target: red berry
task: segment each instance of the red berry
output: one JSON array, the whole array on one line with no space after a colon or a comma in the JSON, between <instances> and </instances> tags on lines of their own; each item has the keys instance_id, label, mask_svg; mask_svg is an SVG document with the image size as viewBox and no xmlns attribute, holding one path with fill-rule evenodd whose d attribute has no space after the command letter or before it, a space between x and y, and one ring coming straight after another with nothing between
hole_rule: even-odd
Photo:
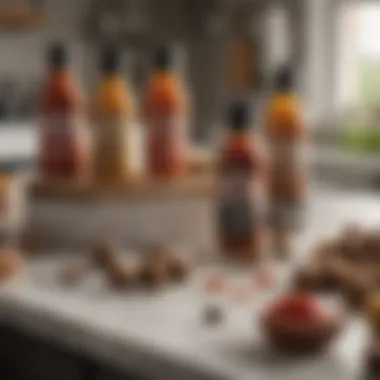
<instances>
[{"instance_id":1,"label":"red berry","mask_svg":"<svg viewBox=\"0 0 380 380\"><path fill-rule=\"evenodd\" d=\"M240 303L244 303L248 302L251 293L249 289L238 289L234 291L232 295L233 300Z\"/></svg>"},{"instance_id":2,"label":"red berry","mask_svg":"<svg viewBox=\"0 0 380 380\"><path fill-rule=\"evenodd\" d=\"M225 287L225 280L222 276L214 275L215 276L210 276L205 282L204 287L205 285L205 290L210 293L220 293L224 291Z\"/></svg>"},{"instance_id":3,"label":"red berry","mask_svg":"<svg viewBox=\"0 0 380 380\"><path fill-rule=\"evenodd\" d=\"M318 318L319 314L317 305L311 297L304 295L300 295L292 295L274 304L269 314L274 318L279 317L299 319L307 319Z\"/></svg>"},{"instance_id":4,"label":"red berry","mask_svg":"<svg viewBox=\"0 0 380 380\"><path fill-rule=\"evenodd\" d=\"M276 282L275 279L274 273L267 270L261 270L263 271L259 271L256 275L256 282L259 286L260 287L265 289L269 289L274 287Z\"/></svg>"}]
</instances>

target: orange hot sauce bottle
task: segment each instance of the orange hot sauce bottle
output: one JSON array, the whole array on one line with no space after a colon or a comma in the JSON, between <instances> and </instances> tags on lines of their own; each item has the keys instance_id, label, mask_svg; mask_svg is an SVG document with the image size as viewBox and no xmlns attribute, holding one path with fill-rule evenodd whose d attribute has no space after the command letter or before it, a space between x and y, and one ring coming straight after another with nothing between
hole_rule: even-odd
<instances>
[{"instance_id":1,"label":"orange hot sauce bottle","mask_svg":"<svg viewBox=\"0 0 380 380\"><path fill-rule=\"evenodd\" d=\"M135 101L128 82L123 77L121 71L122 58L120 50L113 47L109 47L101 54L101 68L102 76L94 99L92 112L94 117L93 127L94 167L93 169L95 181L101 184L121 184L127 181L136 175L136 154L135 150L139 148L137 142L134 138L137 132L137 128L135 124Z\"/></svg>"},{"instance_id":2,"label":"orange hot sauce bottle","mask_svg":"<svg viewBox=\"0 0 380 380\"><path fill-rule=\"evenodd\" d=\"M229 113L229 131L221 148L219 160L219 191L217 205L217 214L218 218L217 227L221 251L227 257L241 261L245 261L259 258L262 254L264 229L262 209L262 157L249 130L250 124L249 106L244 102L237 102L231 106Z\"/></svg>"},{"instance_id":3,"label":"orange hot sauce bottle","mask_svg":"<svg viewBox=\"0 0 380 380\"><path fill-rule=\"evenodd\" d=\"M48 51L48 59L49 73L42 96L41 109L42 122L40 134L39 159L39 169L42 176L49 179L78 179L87 174L89 159L89 153L83 117L83 103L81 94L68 68L68 52L64 45L54 44Z\"/></svg>"},{"instance_id":4,"label":"orange hot sauce bottle","mask_svg":"<svg viewBox=\"0 0 380 380\"><path fill-rule=\"evenodd\" d=\"M187 95L185 88L179 76L173 69L173 53L168 46L162 46L156 50L154 57L154 72L148 84L144 104L144 111L147 130L146 162L148 175L155 177L159 177L169 179L183 175L186 171L188 164L188 113L189 109Z\"/></svg>"},{"instance_id":5,"label":"orange hot sauce bottle","mask_svg":"<svg viewBox=\"0 0 380 380\"><path fill-rule=\"evenodd\" d=\"M267 144L269 152L268 179L268 199L270 204L271 226L274 232L275 248L278 253L288 250L288 233L300 224L300 213L307 194L307 169L305 158L306 139L307 135L300 102L294 91L293 72L287 67L283 67L278 71L275 81L275 92L269 106L267 115L266 130Z\"/></svg>"}]
</instances>

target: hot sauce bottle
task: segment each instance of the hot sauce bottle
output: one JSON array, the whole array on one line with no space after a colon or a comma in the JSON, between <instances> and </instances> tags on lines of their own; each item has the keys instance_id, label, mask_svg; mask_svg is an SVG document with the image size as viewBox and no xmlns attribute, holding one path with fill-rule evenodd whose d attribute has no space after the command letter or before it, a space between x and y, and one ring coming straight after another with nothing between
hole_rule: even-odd
<instances>
[{"instance_id":1,"label":"hot sauce bottle","mask_svg":"<svg viewBox=\"0 0 380 380\"><path fill-rule=\"evenodd\" d=\"M144 105L144 109L147 127L147 157L146 161L148 174L154 177L164 178L168 179L175 178L184 174L188 165L188 128L187 124L188 112L188 102L185 88L179 76L174 69L174 62L173 51L167 46L161 46L156 51L154 57L154 72L148 84Z\"/></svg>"},{"instance_id":2,"label":"hot sauce bottle","mask_svg":"<svg viewBox=\"0 0 380 380\"><path fill-rule=\"evenodd\" d=\"M139 164L139 151L138 128L135 122L135 101L129 86L122 76L120 71L121 63L121 53L116 47L108 47L102 52L100 61L101 80L95 95L93 106L93 141L94 151L93 170L95 181L100 184L120 184L138 174Z\"/></svg>"},{"instance_id":3,"label":"hot sauce bottle","mask_svg":"<svg viewBox=\"0 0 380 380\"><path fill-rule=\"evenodd\" d=\"M278 71L275 81L275 92L269 106L266 125L266 132L269 154L268 187L268 199L270 206L270 222L273 235L273 242L276 253L281 256L287 254L290 248L291 232L299 225L302 208L306 196L307 174L305 161L306 131L302 114L301 104L294 91L293 72L287 67L283 67Z\"/></svg>"},{"instance_id":4,"label":"hot sauce bottle","mask_svg":"<svg viewBox=\"0 0 380 380\"><path fill-rule=\"evenodd\" d=\"M229 110L229 129L224 142L221 148L219 160L219 194L217 203L218 211L218 231L220 247L224 255L229 258L245 261L260 258L263 247L263 240L262 187L262 158L254 137L250 131L250 124L249 105L244 102L235 102Z\"/></svg>"},{"instance_id":5,"label":"hot sauce bottle","mask_svg":"<svg viewBox=\"0 0 380 380\"><path fill-rule=\"evenodd\" d=\"M49 69L49 73L42 97L42 121L40 137L39 158L39 169L43 178L54 179L79 179L87 174L89 159L89 148L83 114L83 104L81 94L68 68L68 52L64 45L54 44L49 48L47 57Z\"/></svg>"}]
</instances>

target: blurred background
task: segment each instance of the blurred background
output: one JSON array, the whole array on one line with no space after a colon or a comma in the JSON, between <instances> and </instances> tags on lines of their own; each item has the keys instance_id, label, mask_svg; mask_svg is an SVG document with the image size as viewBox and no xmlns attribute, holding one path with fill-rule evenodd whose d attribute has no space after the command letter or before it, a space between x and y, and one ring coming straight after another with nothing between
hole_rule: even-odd
<instances>
[{"instance_id":1,"label":"blurred background","mask_svg":"<svg viewBox=\"0 0 380 380\"><path fill-rule=\"evenodd\" d=\"M208 143L222 125L225 105L229 98L238 94L248 95L262 106L270 89L272 75L278 64L291 61L297 74L299 92L304 103L305 114L315 143L318 147L316 153L318 166L353 170L352 162L360 166L360 175L367 173L372 183L377 183L377 155L380 151L380 74L380 6L376 1L284 0L75 0L12 0L1 0L0 5L0 49L2 53L0 63L0 162L27 165L32 163L35 151L34 128L39 91L45 72L44 51L48 41L62 39L70 45L73 71L89 97L96 83L96 65L99 47L107 41L117 41L124 46L127 57L125 71L139 97L150 71L150 56L153 46L162 41L171 41L181 47L183 54L183 73L190 87L194 105L193 125L194 137L199 143Z\"/></svg>"}]
</instances>

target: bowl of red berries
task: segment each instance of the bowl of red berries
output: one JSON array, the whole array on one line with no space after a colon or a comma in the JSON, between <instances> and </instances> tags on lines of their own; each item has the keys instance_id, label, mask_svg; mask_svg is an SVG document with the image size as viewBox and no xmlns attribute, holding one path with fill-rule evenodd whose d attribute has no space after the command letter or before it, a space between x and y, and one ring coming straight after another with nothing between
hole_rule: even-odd
<instances>
[{"instance_id":1,"label":"bowl of red berries","mask_svg":"<svg viewBox=\"0 0 380 380\"><path fill-rule=\"evenodd\" d=\"M265 311L261 320L263 332L267 339L270 346L276 350L285 351L295 353L313 353L325 349L342 328L344 319L344 313L338 302L335 303L327 302L310 294L297 292L284 295L280 298L275 300Z\"/></svg>"}]
</instances>

